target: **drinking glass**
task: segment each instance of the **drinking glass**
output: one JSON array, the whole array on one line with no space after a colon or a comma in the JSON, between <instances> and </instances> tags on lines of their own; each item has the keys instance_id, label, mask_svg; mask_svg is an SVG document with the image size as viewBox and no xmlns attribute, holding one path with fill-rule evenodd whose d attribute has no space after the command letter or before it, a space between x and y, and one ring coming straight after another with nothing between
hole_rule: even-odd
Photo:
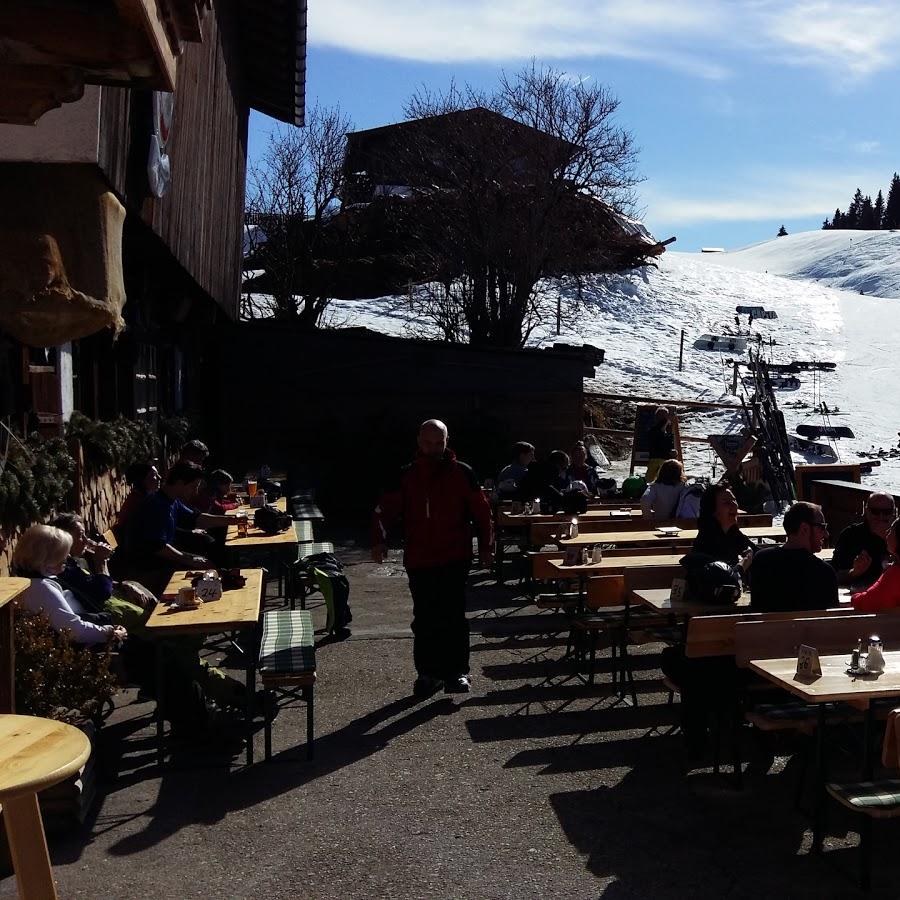
<instances>
[{"instance_id":1,"label":"drinking glass","mask_svg":"<svg viewBox=\"0 0 900 900\"><path fill-rule=\"evenodd\" d=\"M257 493L257 481L254 479L247 479L247 491L250 497L254 497Z\"/></svg>"}]
</instances>

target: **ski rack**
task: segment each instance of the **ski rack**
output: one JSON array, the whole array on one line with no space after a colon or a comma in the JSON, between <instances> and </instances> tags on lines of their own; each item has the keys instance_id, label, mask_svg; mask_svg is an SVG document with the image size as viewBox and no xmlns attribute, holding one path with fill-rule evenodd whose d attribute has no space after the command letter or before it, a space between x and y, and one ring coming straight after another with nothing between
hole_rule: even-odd
<instances>
[{"instance_id":1,"label":"ski rack","mask_svg":"<svg viewBox=\"0 0 900 900\"><path fill-rule=\"evenodd\" d=\"M768 482L774 501L780 505L793 501L796 497L794 470L783 414L779 409L769 376L768 365L762 358L759 349L755 352L750 349L748 367L752 384L752 393L746 403L742 397L741 402L752 432L759 438L755 449L763 469L764 478Z\"/></svg>"}]
</instances>

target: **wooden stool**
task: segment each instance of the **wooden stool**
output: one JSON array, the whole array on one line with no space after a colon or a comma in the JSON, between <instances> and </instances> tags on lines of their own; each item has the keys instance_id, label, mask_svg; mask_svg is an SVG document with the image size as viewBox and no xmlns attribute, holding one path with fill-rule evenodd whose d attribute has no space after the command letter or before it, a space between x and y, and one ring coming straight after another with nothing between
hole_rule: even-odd
<instances>
[{"instance_id":1,"label":"wooden stool","mask_svg":"<svg viewBox=\"0 0 900 900\"><path fill-rule=\"evenodd\" d=\"M88 759L91 749L89 740L83 732L67 724L42 718L16 715L1 715L0 720L0 798L9 845L21 900L53 900L57 897L36 793L66 779L78 771Z\"/></svg>"}]
</instances>

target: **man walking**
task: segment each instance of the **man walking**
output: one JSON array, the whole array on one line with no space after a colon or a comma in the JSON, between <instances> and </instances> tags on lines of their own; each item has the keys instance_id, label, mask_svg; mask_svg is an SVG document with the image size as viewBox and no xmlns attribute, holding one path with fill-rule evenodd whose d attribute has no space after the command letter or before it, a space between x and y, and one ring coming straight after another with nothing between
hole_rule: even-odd
<instances>
[{"instance_id":1,"label":"man walking","mask_svg":"<svg viewBox=\"0 0 900 900\"><path fill-rule=\"evenodd\" d=\"M417 674L413 695L423 698L434 694L443 683L445 693L464 693L470 691L469 666L469 628L465 613L465 588L472 555L472 525L477 531L481 566L488 568L492 565L493 527L489 503L469 466L457 460L454 453L447 448L448 430L444 423L433 418L419 426L417 459L402 469L396 484L382 496L374 514L372 559L379 563L385 559L388 530L399 521L405 538L404 561L413 602L414 662Z\"/></svg>"}]
</instances>

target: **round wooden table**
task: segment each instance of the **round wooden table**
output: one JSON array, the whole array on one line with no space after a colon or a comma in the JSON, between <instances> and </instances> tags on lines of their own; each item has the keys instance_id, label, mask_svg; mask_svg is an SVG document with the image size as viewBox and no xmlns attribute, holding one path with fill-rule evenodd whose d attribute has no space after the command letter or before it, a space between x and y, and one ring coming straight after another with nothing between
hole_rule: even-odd
<instances>
[{"instance_id":1,"label":"round wooden table","mask_svg":"<svg viewBox=\"0 0 900 900\"><path fill-rule=\"evenodd\" d=\"M49 900L57 897L36 793L73 775L84 765L90 754L90 742L83 732L74 727L57 721L23 715L0 715L0 799L9 847L17 879L19 897L23 900Z\"/></svg>"}]
</instances>

